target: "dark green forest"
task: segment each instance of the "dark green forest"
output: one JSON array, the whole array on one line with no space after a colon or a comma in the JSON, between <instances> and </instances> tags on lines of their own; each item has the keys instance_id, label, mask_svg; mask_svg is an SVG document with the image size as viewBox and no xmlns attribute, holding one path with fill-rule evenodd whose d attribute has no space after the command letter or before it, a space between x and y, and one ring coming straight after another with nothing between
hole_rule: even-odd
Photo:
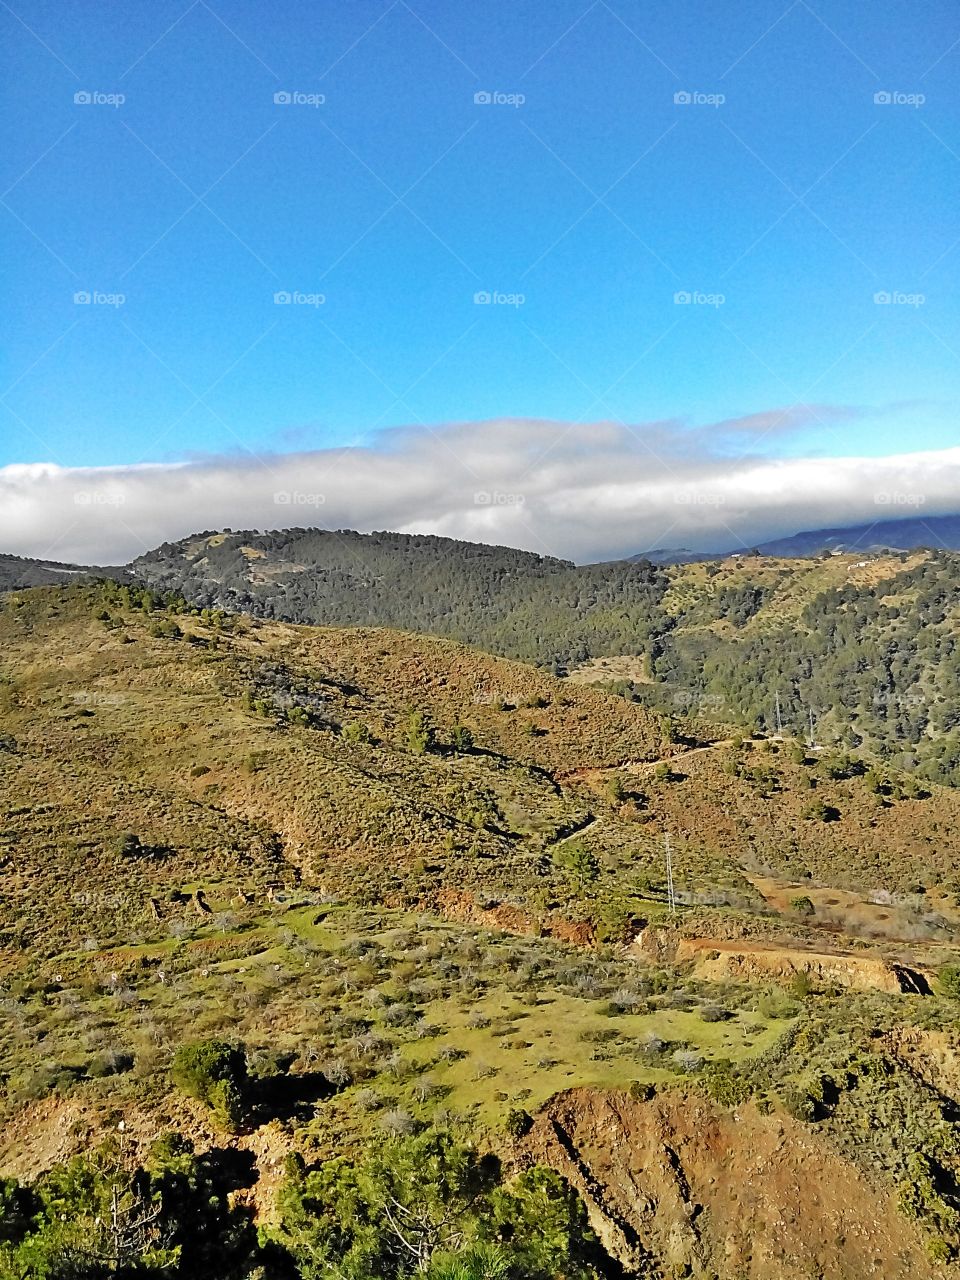
<instances>
[{"instance_id":1,"label":"dark green forest","mask_svg":"<svg viewBox=\"0 0 960 1280\"><path fill-rule=\"evenodd\" d=\"M602 653L645 654L669 623L660 603L669 581L663 571L646 562L618 562L583 566L506 547L489 546L424 535L293 529L272 533L236 532L210 545L210 532L175 544L165 544L131 564L131 571L150 585L182 592L191 604L249 612L264 618L324 625L373 625L444 635L495 653L558 669Z\"/></svg>"},{"instance_id":2,"label":"dark green forest","mask_svg":"<svg viewBox=\"0 0 960 1280\"><path fill-rule=\"evenodd\" d=\"M433 1129L378 1144L361 1160L333 1159L309 1169L298 1155L288 1155L275 1220L257 1227L243 1194L257 1176L250 1154L224 1147L196 1155L190 1140L172 1131L154 1141L142 1159L127 1152L122 1131L98 1149L55 1166L31 1184L0 1178L0 1280L85 1280L215 1276L220 1280L399 1280L416 1275L431 1280L589 1280L620 1273L598 1245L578 1197L553 1170L534 1166L508 1179L498 1158L461 1143L446 1130Z\"/></svg>"},{"instance_id":3,"label":"dark green forest","mask_svg":"<svg viewBox=\"0 0 960 1280\"><path fill-rule=\"evenodd\" d=\"M671 603L671 588L689 569L623 561L582 566L521 551L429 536L296 529L271 533L208 534L159 548L132 564L131 570L152 585L181 592L194 605L246 611L267 618L328 625L381 625L448 636L493 652L544 666L561 675L589 659L626 655L641 659L643 678L611 683L613 690L663 712L804 737L819 745L858 748L938 782L960 782L960 555L931 551L919 566L907 567L891 557L889 577L868 588L850 583L811 591L799 613L781 613L778 599L810 563L743 558L735 575L719 575L711 565L703 584Z\"/></svg>"}]
</instances>

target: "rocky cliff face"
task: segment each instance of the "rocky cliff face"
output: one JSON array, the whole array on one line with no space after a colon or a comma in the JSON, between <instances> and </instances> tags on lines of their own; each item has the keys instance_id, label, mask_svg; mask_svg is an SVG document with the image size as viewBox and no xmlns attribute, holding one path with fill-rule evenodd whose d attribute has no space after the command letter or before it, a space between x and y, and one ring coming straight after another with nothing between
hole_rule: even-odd
<instances>
[{"instance_id":1,"label":"rocky cliff face","mask_svg":"<svg viewBox=\"0 0 960 1280\"><path fill-rule=\"evenodd\" d=\"M549 1164L569 1180L583 1198L602 1244L627 1274L655 1277L707 1276L722 1280L864 1280L868 1278L928 1280L944 1274L928 1260L919 1231L898 1211L892 1192L873 1183L832 1149L826 1139L782 1115L763 1115L750 1103L737 1112L723 1112L702 1097L674 1089L641 1102L625 1094L576 1089L554 1097L538 1116L522 1144L521 1159Z\"/></svg>"},{"instance_id":2,"label":"rocky cliff face","mask_svg":"<svg viewBox=\"0 0 960 1280\"><path fill-rule=\"evenodd\" d=\"M692 963L696 975L705 980L719 982L788 981L798 974L805 974L817 986L828 985L880 991L889 994L930 994L932 974L874 956L780 947L757 940L684 937L670 927L651 927L641 932L634 945L636 953L663 963Z\"/></svg>"}]
</instances>

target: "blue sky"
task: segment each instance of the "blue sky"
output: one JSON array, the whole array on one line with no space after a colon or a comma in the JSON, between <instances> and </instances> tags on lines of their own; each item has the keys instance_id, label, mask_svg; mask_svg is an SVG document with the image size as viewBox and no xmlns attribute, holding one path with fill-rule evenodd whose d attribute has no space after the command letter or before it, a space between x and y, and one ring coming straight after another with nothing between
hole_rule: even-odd
<instances>
[{"instance_id":1,"label":"blue sky","mask_svg":"<svg viewBox=\"0 0 960 1280\"><path fill-rule=\"evenodd\" d=\"M66 5L19 0L0 9L6 51L3 232L8 266L0 462L95 466L371 443L380 428L509 418L675 424L676 431L809 402L822 407L804 425L735 444L769 455L874 454L956 443L960 162L958 91L960 19L953 4L775 2L639 4L632 0L491 0L479 6L429 0L267 5L228 0ZM323 303L276 304L276 292L323 296ZM274 102L275 94L323 95L323 104ZM82 293L124 296L122 304L73 302ZM478 291L522 300L475 303ZM75 103L77 92L125 99ZM877 305L878 291L913 300ZM874 102L880 92L923 101Z\"/></svg>"}]
</instances>

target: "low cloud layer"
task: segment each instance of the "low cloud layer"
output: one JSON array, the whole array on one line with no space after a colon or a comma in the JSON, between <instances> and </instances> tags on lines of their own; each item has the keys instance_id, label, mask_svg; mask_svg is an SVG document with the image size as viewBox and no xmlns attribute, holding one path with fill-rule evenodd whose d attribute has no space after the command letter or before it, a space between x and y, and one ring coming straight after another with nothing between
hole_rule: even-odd
<instances>
[{"instance_id":1,"label":"low cloud layer","mask_svg":"<svg viewBox=\"0 0 960 1280\"><path fill-rule=\"evenodd\" d=\"M381 433L373 446L265 456L220 457L182 463L72 470L44 463L0 467L0 551L82 563L120 564L161 543L204 529L306 526L427 532L477 541L509 544L586 563L666 546L706 550L735 548L804 529L955 512L960 506L960 448L875 458L851 457L775 459L761 455L771 437L817 421L838 425L858 411L826 406L798 406L689 431L674 421L632 426L515 420L396 429Z\"/></svg>"}]
</instances>

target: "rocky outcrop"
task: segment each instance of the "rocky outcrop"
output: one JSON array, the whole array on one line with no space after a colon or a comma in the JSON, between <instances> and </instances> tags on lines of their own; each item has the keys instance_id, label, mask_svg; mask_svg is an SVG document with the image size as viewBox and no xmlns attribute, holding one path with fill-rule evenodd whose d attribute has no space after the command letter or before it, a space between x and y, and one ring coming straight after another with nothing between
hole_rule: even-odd
<instances>
[{"instance_id":1,"label":"rocky outcrop","mask_svg":"<svg viewBox=\"0 0 960 1280\"><path fill-rule=\"evenodd\" d=\"M678 1275L711 1276L724 1280L807 1280L814 1275L826 1280L927 1280L944 1275L928 1261L918 1229L899 1213L892 1192L871 1182L812 1129L781 1115L763 1115L750 1103L736 1113L723 1111L699 1095L675 1089L641 1102L627 1094L574 1089L553 1098L540 1113L520 1146L520 1163L547 1163L565 1177L583 1198L593 1227L607 1252L629 1274L666 1279Z\"/></svg>"},{"instance_id":2,"label":"rocky outcrop","mask_svg":"<svg viewBox=\"0 0 960 1280\"><path fill-rule=\"evenodd\" d=\"M634 943L634 952L662 963L692 962L697 977L718 982L789 981L799 974L806 974L815 986L837 986L877 990L891 994L931 994L931 975L922 970L887 961L878 956L784 948L751 939L732 941L726 939L682 936L677 930L658 926L645 929Z\"/></svg>"}]
</instances>

